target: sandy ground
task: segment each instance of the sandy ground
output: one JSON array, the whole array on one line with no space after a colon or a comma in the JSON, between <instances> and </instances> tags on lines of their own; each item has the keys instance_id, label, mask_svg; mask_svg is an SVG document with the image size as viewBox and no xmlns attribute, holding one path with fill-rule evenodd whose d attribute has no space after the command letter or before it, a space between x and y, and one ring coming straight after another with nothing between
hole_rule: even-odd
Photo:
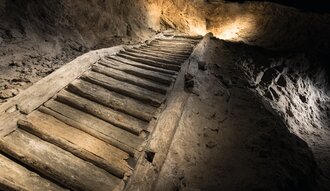
<instances>
[{"instance_id":1,"label":"sandy ground","mask_svg":"<svg viewBox=\"0 0 330 191\"><path fill-rule=\"evenodd\" d=\"M330 190L326 185L328 181L317 164L310 146L302 138L295 135L270 105L255 89L246 76L241 66L236 64L241 51L229 43L218 40L211 40L200 47L196 56L207 64L207 70L199 70L194 79L195 84L184 111L167 158L163 167L155 190L237 190ZM240 47L242 45L234 45Z\"/></svg>"}]
</instances>

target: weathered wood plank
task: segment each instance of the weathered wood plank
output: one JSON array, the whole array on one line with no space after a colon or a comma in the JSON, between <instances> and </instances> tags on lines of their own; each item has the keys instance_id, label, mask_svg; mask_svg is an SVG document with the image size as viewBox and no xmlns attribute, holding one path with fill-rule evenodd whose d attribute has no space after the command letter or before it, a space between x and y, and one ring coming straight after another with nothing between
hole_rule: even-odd
<instances>
[{"instance_id":1,"label":"weathered wood plank","mask_svg":"<svg viewBox=\"0 0 330 191\"><path fill-rule=\"evenodd\" d=\"M177 60L181 62L184 62L187 58L187 56L180 56L178 55L176 56L173 54L160 53L149 51L142 51L135 48L127 49L129 48L125 49L125 51L134 53L138 53L142 55L148 55L161 58Z\"/></svg>"},{"instance_id":2,"label":"weathered wood plank","mask_svg":"<svg viewBox=\"0 0 330 191\"><path fill-rule=\"evenodd\" d=\"M85 81L81 80L76 80L68 85L68 90L88 99L111 108L133 116L137 118L141 119L145 121L150 121L153 117L157 109L157 108L144 104L133 99L121 95L115 92L110 91L101 87Z\"/></svg>"},{"instance_id":3,"label":"weathered wood plank","mask_svg":"<svg viewBox=\"0 0 330 191\"><path fill-rule=\"evenodd\" d=\"M112 125L102 120L91 115L78 110L56 101L52 100L45 104L46 107L41 106L38 110L42 112L52 116L61 121L71 126L81 130L122 150L128 153L133 157L140 145L143 141L143 139L137 136L119 128Z\"/></svg>"},{"instance_id":4,"label":"weathered wood plank","mask_svg":"<svg viewBox=\"0 0 330 191\"><path fill-rule=\"evenodd\" d=\"M118 80L125 82L142 87L152 91L155 91L159 93L166 94L167 90L168 87L162 84L154 82L153 81L138 77L110 67L107 67L107 65L97 64L92 67L92 71L98 72Z\"/></svg>"},{"instance_id":5,"label":"weathered wood plank","mask_svg":"<svg viewBox=\"0 0 330 191\"><path fill-rule=\"evenodd\" d=\"M147 44L152 45L160 46L173 47L185 49L189 49L193 47L195 45L192 43L182 42L174 41L170 42L168 41L164 41L154 40L150 42Z\"/></svg>"},{"instance_id":6,"label":"weathered wood plank","mask_svg":"<svg viewBox=\"0 0 330 191\"><path fill-rule=\"evenodd\" d=\"M4 152L22 162L46 176L59 182L74 190L83 190L87 191L100 190L108 191L113 189L120 183L120 179L97 167L52 144L46 142L24 131L18 129L5 137L0 139L0 149Z\"/></svg>"},{"instance_id":7,"label":"weathered wood plank","mask_svg":"<svg viewBox=\"0 0 330 191\"><path fill-rule=\"evenodd\" d=\"M158 62L161 62L172 65L179 65L183 62L180 60L172 59L168 58L164 58L158 57L153 56L139 53L135 53L128 51L122 51L119 53L130 55L128 56L132 56L134 57L146 59Z\"/></svg>"},{"instance_id":8,"label":"weathered wood plank","mask_svg":"<svg viewBox=\"0 0 330 191\"><path fill-rule=\"evenodd\" d=\"M143 46L139 46L141 47L136 47L133 49L141 51L148 52L163 54L172 55L177 56L184 57L188 58L190 55L191 54L184 53L180 53L172 51L164 50L157 49L153 49L149 47Z\"/></svg>"},{"instance_id":9,"label":"weathered wood plank","mask_svg":"<svg viewBox=\"0 0 330 191\"><path fill-rule=\"evenodd\" d=\"M153 44L148 44L145 46L158 49L169 50L171 50L177 52L183 52L190 53L193 49L192 47L188 48L186 48L178 46L168 46Z\"/></svg>"},{"instance_id":10,"label":"weathered wood plank","mask_svg":"<svg viewBox=\"0 0 330 191\"><path fill-rule=\"evenodd\" d=\"M136 134L137 135L139 135L142 131L146 129L147 123L134 117L128 115L114 110L84 98L77 95L64 90L63 90L56 95L56 100L69 105L78 109L86 112L110 123L123 129Z\"/></svg>"},{"instance_id":11,"label":"weathered wood plank","mask_svg":"<svg viewBox=\"0 0 330 191\"><path fill-rule=\"evenodd\" d=\"M164 34L164 36L167 36L172 38L159 38L165 40L169 39L167 40L175 39L190 40L192 40L198 42L203 39L203 36L201 35L196 35L194 36L182 34Z\"/></svg>"},{"instance_id":12,"label":"weathered wood plank","mask_svg":"<svg viewBox=\"0 0 330 191\"><path fill-rule=\"evenodd\" d=\"M17 119L24 116L24 115L19 112L19 111L15 111L11 113L4 113L0 114L0 137L2 137L8 134L16 129L17 125Z\"/></svg>"},{"instance_id":13,"label":"weathered wood plank","mask_svg":"<svg viewBox=\"0 0 330 191\"><path fill-rule=\"evenodd\" d=\"M149 49L144 46L139 46L141 47L137 47L131 48L134 50L144 52L158 54L162 54L167 56L171 56L180 57L184 59L187 59L190 55L185 54L181 54L174 52L170 52L155 50Z\"/></svg>"},{"instance_id":14,"label":"weathered wood plank","mask_svg":"<svg viewBox=\"0 0 330 191\"><path fill-rule=\"evenodd\" d=\"M190 51L181 51L173 49L165 48L163 48L157 47L144 45L137 48L140 50L155 51L169 53L173 53L184 56L189 56L191 54Z\"/></svg>"},{"instance_id":15,"label":"weathered wood plank","mask_svg":"<svg viewBox=\"0 0 330 191\"><path fill-rule=\"evenodd\" d=\"M172 74L165 74L160 72L147 70L134 66L135 62L134 64L133 61L131 66L129 63L125 63L125 60L122 62L118 56L118 61L117 58L106 60L99 61L98 63L108 67L110 67L114 69L120 70L126 73L130 74L147 79L167 85L170 85L174 80Z\"/></svg>"},{"instance_id":16,"label":"weathered wood plank","mask_svg":"<svg viewBox=\"0 0 330 191\"><path fill-rule=\"evenodd\" d=\"M38 111L35 111L29 114L25 120L18 120L18 127L32 134L65 150L70 152L75 155L83 159L92 163L101 168L106 170L112 174L120 178L124 177L125 173L131 174L131 170L128 165L125 159L128 159L129 155L121 150L106 143L86 133L68 125L49 115L42 113Z\"/></svg>"},{"instance_id":17,"label":"weathered wood plank","mask_svg":"<svg viewBox=\"0 0 330 191\"><path fill-rule=\"evenodd\" d=\"M170 43L184 44L189 45L194 45L198 43L198 40L194 40L175 38L154 38L156 39L152 40L152 42Z\"/></svg>"},{"instance_id":18,"label":"weathered wood plank","mask_svg":"<svg viewBox=\"0 0 330 191\"><path fill-rule=\"evenodd\" d=\"M165 75L172 76L177 74L177 72L175 71L166 69L153 66L144 64L125 58L117 56L108 56L110 57L105 57L105 61L109 61L109 60L113 61L114 60L123 64L125 64L137 67L143 69L151 71L160 72L158 73L163 73Z\"/></svg>"},{"instance_id":19,"label":"weathered wood plank","mask_svg":"<svg viewBox=\"0 0 330 191\"><path fill-rule=\"evenodd\" d=\"M136 57L120 53L117 54L117 56L131 60L142 63L148 65L157 67L170 70L176 71L180 71L180 69L181 67L176 65L168 64L163 63L155 61L148 59Z\"/></svg>"},{"instance_id":20,"label":"weathered wood plank","mask_svg":"<svg viewBox=\"0 0 330 191\"><path fill-rule=\"evenodd\" d=\"M123 95L130 96L128 97L134 98L151 105L157 107L161 105L165 100L165 96L161 94L133 85L128 84L98 73L87 71L81 78L94 84L96 84L105 88L111 91L114 91Z\"/></svg>"},{"instance_id":21,"label":"weathered wood plank","mask_svg":"<svg viewBox=\"0 0 330 191\"><path fill-rule=\"evenodd\" d=\"M65 189L41 177L37 174L31 171L2 155L0 155L0 189L6 191L11 190L34 191L63 191L67 189Z\"/></svg>"}]
</instances>

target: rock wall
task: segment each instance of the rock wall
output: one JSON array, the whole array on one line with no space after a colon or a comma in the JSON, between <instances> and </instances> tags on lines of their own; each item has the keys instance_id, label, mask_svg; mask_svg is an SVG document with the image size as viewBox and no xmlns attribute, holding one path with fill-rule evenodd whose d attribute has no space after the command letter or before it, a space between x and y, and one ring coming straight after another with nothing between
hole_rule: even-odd
<instances>
[{"instance_id":1,"label":"rock wall","mask_svg":"<svg viewBox=\"0 0 330 191\"><path fill-rule=\"evenodd\" d=\"M161 19L168 25L181 31L193 34L205 34L210 31L217 37L222 39L234 41L242 41L248 44L260 46L275 49L285 49L304 50L313 48L317 48L321 50L325 48L329 48L329 38L326 38L330 31L330 23L329 14L320 14L303 12L293 8L283 6L278 4L266 2L251 2L239 3L227 2L219 0L196 0L192 1L182 0L158 0L158 4L162 9Z\"/></svg>"},{"instance_id":2,"label":"rock wall","mask_svg":"<svg viewBox=\"0 0 330 191\"><path fill-rule=\"evenodd\" d=\"M66 1L60 0L48 1L28 0L24 1L12 0L0 0L0 103L15 95L43 77L49 74L70 60L91 49L113 46L119 44L128 44L149 38L157 28L152 29L155 22L152 18L152 7L144 0L138 0L134 1L126 0L114 0L110 1L98 0Z\"/></svg>"}]
</instances>

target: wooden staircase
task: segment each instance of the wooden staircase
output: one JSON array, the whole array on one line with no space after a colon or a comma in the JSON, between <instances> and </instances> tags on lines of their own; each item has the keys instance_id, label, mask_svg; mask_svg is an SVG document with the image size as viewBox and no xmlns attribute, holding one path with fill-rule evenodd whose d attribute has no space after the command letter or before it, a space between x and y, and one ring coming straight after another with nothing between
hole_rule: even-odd
<instances>
[{"instance_id":1,"label":"wooden staircase","mask_svg":"<svg viewBox=\"0 0 330 191\"><path fill-rule=\"evenodd\" d=\"M9 108L3 115L3 131L6 132L6 125L15 122L16 126L0 137L0 190L26 190L30 191L59 190L94 191L113 190L124 190L127 181L131 178L138 163L139 157L144 157L145 145L152 136L158 117L166 106L166 101L183 64L191 54L195 45L200 41L202 37L193 37L182 35L167 35L162 38L157 38L143 45L125 48L114 55L103 55L76 78L68 83L63 88L52 95L48 92L41 95L51 95L49 99L42 96L32 98L39 99L40 105L31 111L21 110L19 104L14 104L13 111ZM63 76L57 78L60 80L65 79L67 74L63 71Z\"/></svg>"}]
</instances>

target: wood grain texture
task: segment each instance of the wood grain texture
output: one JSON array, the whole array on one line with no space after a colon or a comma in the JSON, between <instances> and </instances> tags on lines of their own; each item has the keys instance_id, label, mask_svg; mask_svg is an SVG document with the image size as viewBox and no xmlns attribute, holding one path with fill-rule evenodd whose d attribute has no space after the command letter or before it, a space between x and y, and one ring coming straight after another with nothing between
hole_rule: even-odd
<instances>
[{"instance_id":1,"label":"wood grain texture","mask_svg":"<svg viewBox=\"0 0 330 191\"><path fill-rule=\"evenodd\" d=\"M25 120L19 120L18 123L19 127L40 138L46 141L58 146L67 151L68 151L77 156L96 165L97 166L106 170L112 174L120 178L124 177L125 173L131 174L131 170L125 160L128 159L129 155L121 150L106 143L80 130L68 125L49 115L36 111L29 114Z\"/></svg>"},{"instance_id":2,"label":"wood grain texture","mask_svg":"<svg viewBox=\"0 0 330 191\"><path fill-rule=\"evenodd\" d=\"M107 191L115 188L120 182L118 178L99 168L91 164L52 144L46 142L26 132L19 129L17 129L5 137L0 139L0 150L17 159L46 176L59 182L74 190L85 190L85 191L102 190Z\"/></svg>"}]
</instances>

